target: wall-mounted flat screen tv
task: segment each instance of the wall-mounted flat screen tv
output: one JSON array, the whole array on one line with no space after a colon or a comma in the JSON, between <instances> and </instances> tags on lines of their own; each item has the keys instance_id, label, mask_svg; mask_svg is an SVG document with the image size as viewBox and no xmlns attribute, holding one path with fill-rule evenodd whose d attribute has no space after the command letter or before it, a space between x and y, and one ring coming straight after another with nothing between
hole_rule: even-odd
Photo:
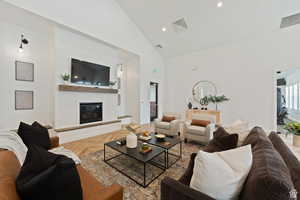
<instances>
[{"instance_id":1,"label":"wall-mounted flat screen tv","mask_svg":"<svg viewBox=\"0 0 300 200\"><path fill-rule=\"evenodd\" d=\"M71 82L73 83L90 85L103 86L109 86L110 78L110 67L92 63L75 59L72 58L71 63Z\"/></svg>"}]
</instances>

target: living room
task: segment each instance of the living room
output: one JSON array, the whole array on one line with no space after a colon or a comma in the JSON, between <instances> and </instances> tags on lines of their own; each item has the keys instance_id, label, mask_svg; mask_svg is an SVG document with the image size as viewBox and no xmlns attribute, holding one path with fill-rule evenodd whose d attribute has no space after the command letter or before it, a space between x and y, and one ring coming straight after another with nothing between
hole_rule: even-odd
<instances>
[{"instance_id":1,"label":"living room","mask_svg":"<svg viewBox=\"0 0 300 200\"><path fill-rule=\"evenodd\" d=\"M86 2L79 0L69 0L45 2L34 0L0 0L1 82L0 150L0 157L6 161L0 161L0 177L11 176L0 183L0 191L10 191L0 194L0 199L133 199L294 199L300 189L298 181L300 149L298 139L300 131L297 121L290 123L290 118L285 120L281 130L277 124L277 72L289 71L298 67L299 37L299 16L300 4L296 0L264 2L257 0L248 2L228 1L157 1L93 0ZM267 180L274 181L274 187L269 188L254 175L262 172L254 170L262 166L255 162L263 156L254 151L260 146L278 160L265 159L281 170L271 172ZM201 159L219 166L222 155L230 161L232 170L214 167L204 172L196 163ZM40 163L55 165L61 177L45 165L43 170L29 174L28 169L37 169L32 162L39 153ZM43 189L32 183L33 178L42 182L41 173L54 176L47 184L41 182ZM56 196L64 190L60 185L52 186L51 182L59 181L71 187L65 196ZM31 139L38 143L44 140L47 151L31 146ZM231 188L220 174L228 174L228 182L233 177L239 177ZM69 173L65 173L57 162L68 162ZM197 181L200 177L216 187L207 187ZM39 197L46 187L53 193L47 197ZM219 171L220 178L212 177L212 170ZM23 138L22 132L28 132L33 138ZM44 132L34 139L33 132ZM156 88L154 98L151 89L154 84ZM289 178L275 178L275 173ZM258 188L251 188L248 184L258 184ZM262 196L252 196L251 192ZM296 114L289 110L290 116ZM235 157L239 162L229 159ZM156 113L151 112L154 106ZM239 171L234 170L238 165Z\"/></svg>"}]
</instances>

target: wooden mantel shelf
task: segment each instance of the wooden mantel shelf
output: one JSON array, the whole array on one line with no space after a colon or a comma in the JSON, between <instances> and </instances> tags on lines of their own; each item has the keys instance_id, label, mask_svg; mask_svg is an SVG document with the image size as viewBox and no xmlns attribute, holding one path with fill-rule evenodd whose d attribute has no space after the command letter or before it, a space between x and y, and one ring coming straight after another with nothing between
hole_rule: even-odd
<instances>
[{"instance_id":1,"label":"wooden mantel shelf","mask_svg":"<svg viewBox=\"0 0 300 200\"><path fill-rule=\"evenodd\" d=\"M107 88L88 87L84 86L68 85L59 85L58 87L59 91L65 91L78 92L82 92L99 93L106 93L117 94L118 92L118 90L117 89Z\"/></svg>"}]
</instances>

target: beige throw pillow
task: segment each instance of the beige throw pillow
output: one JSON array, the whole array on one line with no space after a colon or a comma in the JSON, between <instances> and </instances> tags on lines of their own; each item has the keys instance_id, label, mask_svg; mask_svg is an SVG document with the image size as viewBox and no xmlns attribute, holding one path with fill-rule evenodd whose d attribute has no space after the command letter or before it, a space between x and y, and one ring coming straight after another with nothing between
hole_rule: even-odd
<instances>
[{"instance_id":1,"label":"beige throw pillow","mask_svg":"<svg viewBox=\"0 0 300 200\"><path fill-rule=\"evenodd\" d=\"M195 159L195 162L192 179L191 180L190 187L207 195L215 199L222 200L233 200L237 199L242 189L244 183L251 168L252 164L252 156L251 145L247 145L242 147L226 151L212 153L208 153L203 151L199 151Z\"/></svg>"},{"instance_id":2,"label":"beige throw pillow","mask_svg":"<svg viewBox=\"0 0 300 200\"><path fill-rule=\"evenodd\" d=\"M243 121L239 120L237 120L229 126L224 128L226 131L231 134L238 134L238 146L241 146L248 135L250 131L248 122Z\"/></svg>"}]
</instances>

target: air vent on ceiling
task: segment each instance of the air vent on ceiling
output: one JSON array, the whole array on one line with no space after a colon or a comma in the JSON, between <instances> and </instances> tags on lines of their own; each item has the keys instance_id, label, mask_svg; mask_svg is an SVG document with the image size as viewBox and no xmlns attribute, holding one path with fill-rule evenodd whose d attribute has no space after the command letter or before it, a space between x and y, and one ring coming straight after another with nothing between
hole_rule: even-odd
<instances>
[{"instance_id":1,"label":"air vent on ceiling","mask_svg":"<svg viewBox=\"0 0 300 200\"><path fill-rule=\"evenodd\" d=\"M175 32L178 33L184 32L188 30L188 26L184 18L182 18L174 22L173 21L173 25L172 23Z\"/></svg>"},{"instance_id":2,"label":"air vent on ceiling","mask_svg":"<svg viewBox=\"0 0 300 200\"><path fill-rule=\"evenodd\" d=\"M298 13L296 14L282 18L282 19L281 23L280 28L284 28L299 24L300 24L300 13Z\"/></svg>"},{"instance_id":3,"label":"air vent on ceiling","mask_svg":"<svg viewBox=\"0 0 300 200\"><path fill-rule=\"evenodd\" d=\"M163 48L163 46L159 44L155 46L156 48L161 49Z\"/></svg>"}]
</instances>

